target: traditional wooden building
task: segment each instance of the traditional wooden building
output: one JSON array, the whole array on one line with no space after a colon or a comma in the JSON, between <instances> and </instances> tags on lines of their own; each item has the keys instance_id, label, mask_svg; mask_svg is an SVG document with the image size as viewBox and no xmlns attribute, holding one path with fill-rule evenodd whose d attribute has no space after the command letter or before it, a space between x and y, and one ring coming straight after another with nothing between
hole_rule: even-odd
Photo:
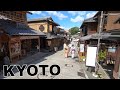
<instances>
[{"instance_id":1,"label":"traditional wooden building","mask_svg":"<svg viewBox=\"0 0 120 90\"><path fill-rule=\"evenodd\" d=\"M81 53L80 51L80 56L86 56L87 48L87 46L88 44L93 46L94 44L94 46L97 45L97 39L95 38L93 39L92 37L90 40L91 35L97 33L97 29L98 23L95 19L94 17L91 18L84 20L80 28L81 30L80 36L81 36L80 40L80 44L83 45L84 45L84 53L83 50Z\"/></svg>"},{"instance_id":2,"label":"traditional wooden building","mask_svg":"<svg viewBox=\"0 0 120 90\"><path fill-rule=\"evenodd\" d=\"M53 21L53 19L51 17L48 17L44 18L34 19L28 20L28 25L32 28L40 32L44 32L45 33L47 37L40 40L43 40L41 41L42 45L41 43L41 49L44 48L51 50L50 51L54 50L54 47L60 47L60 42L61 38L58 34L57 36L58 32L59 34L60 28L56 27L60 25Z\"/></svg>"},{"instance_id":3,"label":"traditional wooden building","mask_svg":"<svg viewBox=\"0 0 120 90\"><path fill-rule=\"evenodd\" d=\"M106 39L110 41L110 43L105 43L110 45L107 45L112 48L111 50L113 51L108 52L107 57L111 57L111 59L115 61L113 73L113 76L116 80L119 76L118 75L120 61L119 56L120 51L119 48L120 44L119 46L120 40L120 25L119 21L120 15L120 11L104 11L103 14L104 12L103 23L103 33L110 33L110 36ZM101 12L100 11L95 15L96 18L96 15L98 20L100 23L100 16Z\"/></svg>"},{"instance_id":4,"label":"traditional wooden building","mask_svg":"<svg viewBox=\"0 0 120 90\"><path fill-rule=\"evenodd\" d=\"M40 45L40 40L39 36L44 36L45 34L41 32L38 32L30 28L27 24L27 20L26 13L30 13L26 11L0 11L0 49L3 53L7 53L7 54L12 62L13 63L20 59L23 56L27 54L27 52L29 52L35 49L36 51L36 45Z\"/></svg>"},{"instance_id":5,"label":"traditional wooden building","mask_svg":"<svg viewBox=\"0 0 120 90\"><path fill-rule=\"evenodd\" d=\"M119 49L119 45L120 47L119 42L120 44L119 39L120 41L119 37L120 39L120 28L119 17L120 11L104 11L103 14L104 14L103 17L103 26L101 36L101 40L100 44L103 43L104 43L104 46L106 46L107 52L107 56L106 60L108 59L114 61L115 61L113 73L113 77L116 78L118 78L119 64L120 64L119 55L120 50ZM97 12L93 18L98 22L97 25L97 33L89 35L86 35L88 36L82 38L82 39L87 40L93 39L93 38L97 39L99 38L98 33L100 24L100 20L101 12L102 11Z\"/></svg>"}]
</instances>

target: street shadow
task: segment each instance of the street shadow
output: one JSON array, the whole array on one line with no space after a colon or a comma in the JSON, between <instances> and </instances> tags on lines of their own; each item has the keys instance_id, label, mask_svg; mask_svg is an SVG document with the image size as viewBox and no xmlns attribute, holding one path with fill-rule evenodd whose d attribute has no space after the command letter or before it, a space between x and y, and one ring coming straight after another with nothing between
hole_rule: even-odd
<instances>
[{"instance_id":1,"label":"street shadow","mask_svg":"<svg viewBox=\"0 0 120 90\"><path fill-rule=\"evenodd\" d=\"M101 64L101 65L108 75L109 75L110 79L114 79L113 76L113 74L114 64L110 64L106 65Z\"/></svg>"},{"instance_id":2,"label":"street shadow","mask_svg":"<svg viewBox=\"0 0 120 90\"><path fill-rule=\"evenodd\" d=\"M46 55L43 56L39 58L34 58L35 59L28 63L22 63L22 64L27 64L27 65L30 65L30 64L37 64L48 59L45 58L48 57L58 52L57 52L62 50L62 47L59 50L55 52L55 51L52 51L52 52L46 52ZM7 78L3 76L3 71L0 72L0 79L4 79L4 78ZM26 57L24 57L22 59L27 59L29 57L29 58L35 55L36 53L32 54L31 56L28 56L28 57L26 56ZM19 71L17 70L17 68L14 68L12 70L14 73L18 73ZM19 61L15 63L14 65L18 65L18 63ZM24 62L23 60L19 60ZM10 76L9 74L8 76ZM45 52L44 52L45 53Z\"/></svg>"}]
</instances>

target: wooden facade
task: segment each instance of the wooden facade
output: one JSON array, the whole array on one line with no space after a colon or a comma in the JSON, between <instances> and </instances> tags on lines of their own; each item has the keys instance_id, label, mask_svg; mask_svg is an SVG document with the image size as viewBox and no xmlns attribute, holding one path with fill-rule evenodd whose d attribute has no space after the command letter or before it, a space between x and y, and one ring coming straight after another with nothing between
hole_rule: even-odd
<instances>
[{"instance_id":1,"label":"wooden facade","mask_svg":"<svg viewBox=\"0 0 120 90\"><path fill-rule=\"evenodd\" d=\"M32 20L28 20L28 23L29 27L30 27L36 30L41 31L40 29L40 26L43 26L44 27L44 31L43 29L42 32L46 33L53 32L53 28L57 26L60 26L56 23L55 23L51 17L46 18L36 19L34 20L35 19Z\"/></svg>"},{"instance_id":2,"label":"wooden facade","mask_svg":"<svg viewBox=\"0 0 120 90\"><path fill-rule=\"evenodd\" d=\"M1 23L0 32L0 49L1 49L3 45L4 45L4 46L6 50L5 52L4 50L4 53L8 52L7 53L9 57L12 62L13 63L17 62L16 61L21 59L21 57L26 55L28 53L26 53L29 48L29 52L32 48L31 44L34 43L33 45L35 49L36 48L35 43L40 46L40 40L39 35L29 35L29 33L25 35L16 35L13 34L9 35L9 33L8 34L6 29L5 31L6 28L3 28L2 25ZM27 11L0 11L0 20L2 20L2 22L9 20L9 23L11 22L11 23L14 22L14 25L12 27L14 26L14 30L17 30L15 31L14 32L17 33L20 28L24 29L23 30L25 29L26 31L26 27L28 27L27 22L27 17L26 15ZM26 49L21 46L25 46L26 43L22 43L24 42L22 41L26 42L25 41L28 43L27 46L28 48ZM9 32L13 32L13 31L8 30L10 31ZM20 32L24 34L24 31L22 32ZM8 28L7 25L6 27ZM10 24L8 24L10 25L12 24ZM30 30L29 28L28 30ZM35 42L32 42L33 41ZM39 50L40 52L40 49Z\"/></svg>"},{"instance_id":3,"label":"wooden facade","mask_svg":"<svg viewBox=\"0 0 120 90\"><path fill-rule=\"evenodd\" d=\"M26 15L27 11L0 11L0 15L13 21L25 24L27 25L27 16Z\"/></svg>"},{"instance_id":4,"label":"wooden facade","mask_svg":"<svg viewBox=\"0 0 120 90\"><path fill-rule=\"evenodd\" d=\"M36 22L38 23L28 23L29 27L30 27L36 30L40 31L39 27L42 25L44 26L44 28L43 32L48 33L46 32L50 32L48 30L49 26L48 28L48 23L46 22L40 22L42 23Z\"/></svg>"},{"instance_id":5,"label":"wooden facade","mask_svg":"<svg viewBox=\"0 0 120 90\"><path fill-rule=\"evenodd\" d=\"M95 18L90 18L85 20L84 20L80 28L82 29L82 32L80 34L81 37L88 36L86 35L91 35L97 33L98 22L95 20L93 19ZM80 44L84 44L84 52L80 52L79 55L80 53L80 57L85 56L86 56L87 50L87 45L95 45L97 41L98 40L94 40L90 39L91 40L81 41L80 40Z\"/></svg>"},{"instance_id":6,"label":"wooden facade","mask_svg":"<svg viewBox=\"0 0 120 90\"><path fill-rule=\"evenodd\" d=\"M44 32L47 36L47 38L44 38L42 41L42 42L44 46L41 45L42 49L43 47L50 50L51 51L55 50L54 49L54 47L58 47L59 48L61 44L59 43L62 43L63 44L61 40L62 39L63 41L63 38L59 38L58 39L57 34L59 34L60 28L57 28L57 26L60 26L54 22L51 17L47 17L49 18L44 18L33 20L28 20L28 23L29 27L30 27L41 32ZM41 26L45 27L43 29L45 30L41 30L40 28Z\"/></svg>"},{"instance_id":7,"label":"wooden facade","mask_svg":"<svg viewBox=\"0 0 120 90\"><path fill-rule=\"evenodd\" d=\"M120 24L119 23L115 23L115 22L120 16L119 17L120 11L104 11L103 13L105 14L103 18L104 19L103 23L104 21L103 27L103 31L110 31L114 29L120 29ZM99 30L99 25L100 27L99 23L100 25L100 18L101 12L100 11L93 17L97 17L98 25L97 30Z\"/></svg>"},{"instance_id":8,"label":"wooden facade","mask_svg":"<svg viewBox=\"0 0 120 90\"><path fill-rule=\"evenodd\" d=\"M107 55L106 59L107 61L109 57L109 60L111 56L113 61L114 60L115 60L113 73L113 77L116 79L118 79L118 72L119 70L118 69L120 64L119 53L120 55L119 44L119 39L120 41L119 37L117 38L115 38L111 37L113 38L108 38L108 40L101 40L101 41L100 43L104 42L107 50ZM107 33L107 32L111 33L115 35L120 35L120 30L119 32L120 28L120 24L118 21L118 23L116 22L120 17L119 18L120 11L104 11L104 14L107 14L103 16L103 21L104 19L103 24L103 29L102 33L105 33L103 32ZM83 31L83 35L81 36L89 35L90 33L90 35L94 33L96 33L96 32L97 29L97 32L99 31L100 21L101 12L100 11L92 18L96 18L95 19L97 22L97 27L96 30L94 30L95 32L87 32ZM116 48L115 52L112 52L108 51L109 46L110 47L114 47ZM100 49L102 49L101 45L100 45ZM85 28L87 29L86 25ZM118 30L117 31L117 32L114 31ZM94 25L95 26L96 28L96 25ZM86 33L88 34L85 34ZM97 46L97 43L96 44Z\"/></svg>"}]
</instances>

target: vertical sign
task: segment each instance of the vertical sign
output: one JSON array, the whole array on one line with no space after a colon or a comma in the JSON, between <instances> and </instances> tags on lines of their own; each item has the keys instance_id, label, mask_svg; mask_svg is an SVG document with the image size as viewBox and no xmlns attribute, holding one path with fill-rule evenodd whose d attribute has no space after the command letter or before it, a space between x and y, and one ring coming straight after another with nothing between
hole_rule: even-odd
<instances>
[{"instance_id":1,"label":"vertical sign","mask_svg":"<svg viewBox=\"0 0 120 90\"><path fill-rule=\"evenodd\" d=\"M84 44L80 44L80 52L84 52Z\"/></svg>"},{"instance_id":2,"label":"vertical sign","mask_svg":"<svg viewBox=\"0 0 120 90\"><path fill-rule=\"evenodd\" d=\"M89 47L88 45L87 49L87 53L86 62L86 66L90 66L95 67L96 58L97 48L98 47Z\"/></svg>"}]
</instances>

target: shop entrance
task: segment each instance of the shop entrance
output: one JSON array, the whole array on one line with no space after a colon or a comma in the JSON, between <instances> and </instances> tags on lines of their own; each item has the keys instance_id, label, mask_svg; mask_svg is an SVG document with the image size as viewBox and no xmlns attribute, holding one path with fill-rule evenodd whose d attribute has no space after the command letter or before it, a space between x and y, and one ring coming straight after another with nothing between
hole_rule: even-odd
<instances>
[{"instance_id":1,"label":"shop entrance","mask_svg":"<svg viewBox=\"0 0 120 90\"><path fill-rule=\"evenodd\" d=\"M31 50L33 51L37 51L37 44L39 47L38 39L31 39Z\"/></svg>"},{"instance_id":2,"label":"shop entrance","mask_svg":"<svg viewBox=\"0 0 120 90\"><path fill-rule=\"evenodd\" d=\"M38 43L38 39L24 39L26 40L21 40L21 46L22 56L26 56L28 54L33 54L37 52L37 45L40 45Z\"/></svg>"},{"instance_id":3,"label":"shop entrance","mask_svg":"<svg viewBox=\"0 0 120 90\"><path fill-rule=\"evenodd\" d=\"M41 51L42 49L46 49L46 38L44 37L40 37L40 47Z\"/></svg>"}]
</instances>

